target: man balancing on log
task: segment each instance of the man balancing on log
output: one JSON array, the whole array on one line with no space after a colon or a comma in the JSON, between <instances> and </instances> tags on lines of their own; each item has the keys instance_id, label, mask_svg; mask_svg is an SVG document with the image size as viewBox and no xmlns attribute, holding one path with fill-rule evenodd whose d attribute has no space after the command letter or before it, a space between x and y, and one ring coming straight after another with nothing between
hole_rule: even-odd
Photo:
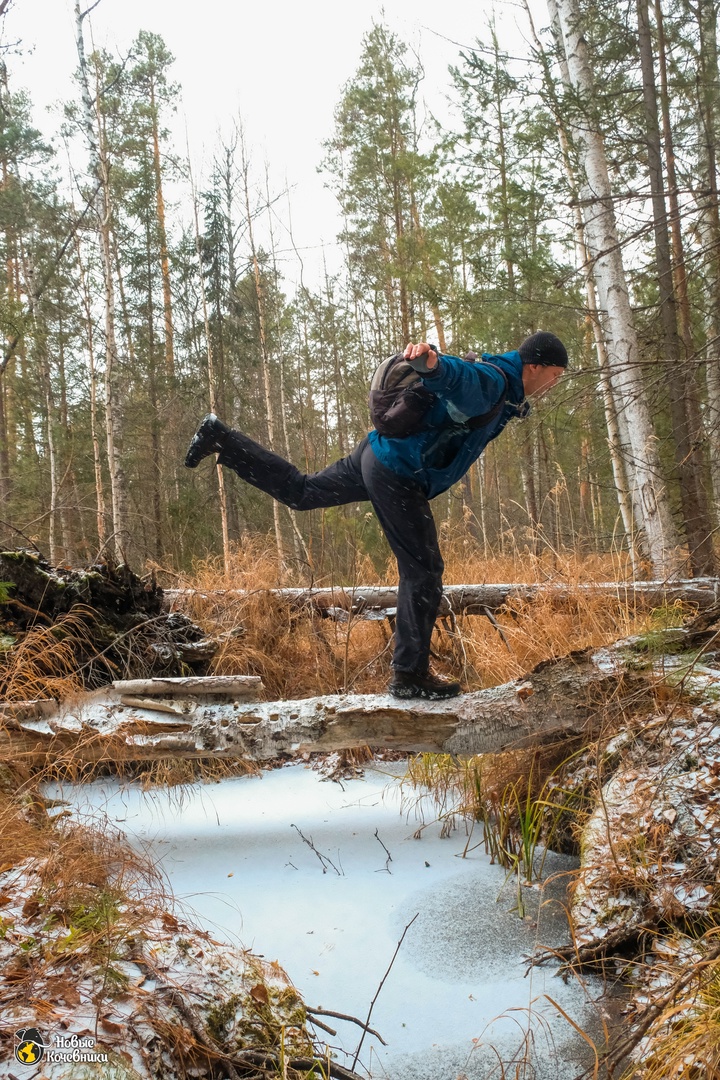
<instances>
[{"instance_id":1,"label":"man balancing on log","mask_svg":"<svg viewBox=\"0 0 720 1080\"><path fill-rule=\"evenodd\" d=\"M216 453L218 463L234 470L241 478L297 511L370 500L398 563L399 577L392 678L388 690L396 698L448 699L460 693L460 684L434 675L429 666L431 636L441 597L444 565L429 501L457 482L511 419L528 415L530 397L538 397L554 386L569 363L566 348L554 334L540 331L525 339L519 349L498 355L484 354L478 363L473 353L465 359L443 354L427 343L411 344L378 367L370 391L370 412L375 427L349 455L319 472L305 475L290 463L209 414L201 421L188 450L184 465L194 469L203 458Z\"/></svg>"}]
</instances>

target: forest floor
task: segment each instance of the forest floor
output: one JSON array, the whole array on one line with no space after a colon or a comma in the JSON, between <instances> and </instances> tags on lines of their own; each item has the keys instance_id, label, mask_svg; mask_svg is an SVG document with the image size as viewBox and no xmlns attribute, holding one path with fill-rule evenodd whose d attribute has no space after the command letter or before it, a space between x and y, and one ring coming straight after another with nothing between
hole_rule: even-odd
<instances>
[{"instance_id":1,"label":"forest floor","mask_svg":"<svg viewBox=\"0 0 720 1080\"><path fill-rule=\"evenodd\" d=\"M720 899L713 833L720 832L720 762L714 756L720 730L716 623L708 623L702 645L688 649L668 630L692 615L680 606L648 612L581 595L561 606L548 597L500 616L504 636L485 618L469 617L437 629L438 666L461 671L468 689L498 684L570 652L635 636L628 662L646 673L651 694L624 704L611 725L587 738L534 750L464 759L422 755L409 761L410 780L433 789L440 815L482 822L488 853L516 877L519 894L532 878L543 845L582 857L569 912L572 945L565 950L555 943L547 958L578 974L588 968L633 987L633 1004L608 1059L600 1045L595 1075L618 1075L630 1059L636 1077L703 1076L720 1055L720 1023L716 1017L720 979ZM0 1053L16 1065L16 1080L96 1076L98 1064L40 1063L32 1074L17 1056L16 1029L66 1024L67 1039L84 1037L89 1045L68 1052L106 1053L102 1077L324 1075L353 1075L331 1059L300 996L278 967L180 920L154 858L142 856L120 835L58 815L41 792L46 781L91 778L114 769L111 763L85 765L71 758L43 763L6 754L0 764L0 1004L13 1023L1 1033ZM243 600L188 599L185 612L218 647L210 663L214 673L261 675L269 699L344 691L375 693L388 677L390 635L384 623L355 621L343 624L298 613L262 589L278 583L258 550L247 552L229 577L212 566L201 568L194 583L207 593L212 585L249 589ZM76 605L55 620L6 634L4 700L10 687L58 698L81 688L71 650L76 639L88 649L88 626L78 632ZM484 568L483 580L607 580L612 569L599 560L527 561ZM175 784L249 769L245 762L195 762L169 757L146 767L128 766L124 769L147 784ZM130 651L130 663L152 650L146 646ZM458 578L459 567L450 560L449 582ZM13 663L22 644L22 665Z\"/></svg>"}]
</instances>

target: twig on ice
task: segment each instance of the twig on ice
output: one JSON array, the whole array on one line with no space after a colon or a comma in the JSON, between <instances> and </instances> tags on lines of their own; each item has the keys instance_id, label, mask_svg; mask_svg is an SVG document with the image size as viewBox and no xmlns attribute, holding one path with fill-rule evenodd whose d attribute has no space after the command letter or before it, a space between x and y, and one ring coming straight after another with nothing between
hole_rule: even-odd
<instances>
[{"instance_id":1,"label":"twig on ice","mask_svg":"<svg viewBox=\"0 0 720 1080\"><path fill-rule=\"evenodd\" d=\"M365 1027L356 1051L351 1068L351 1072L355 1069L367 1030L372 1012L375 1004L385 982L391 970L407 932L419 915L419 911L405 927L396 947L395 951L388 967L371 1002L365 1023Z\"/></svg>"},{"instance_id":2,"label":"twig on ice","mask_svg":"<svg viewBox=\"0 0 720 1080\"><path fill-rule=\"evenodd\" d=\"M351 1022L362 1028L367 1032L376 1037L384 1047L388 1044L377 1031L369 1027L357 1018L351 1015L325 1009L318 1007L312 1009L306 1006L305 1011L310 1015L315 1016L316 1014L329 1016ZM337 1034L333 1031L332 1034Z\"/></svg>"},{"instance_id":3,"label":"twig on ice","mask_svg":"<svg viewBox=\"0 0 720 1080\"><path fill-rule=\"evenodd\" d=\"M379 836L379 830L376 828L374 835L385 851L387 856L386 863L385 867L380 871L375 872L385 872L392 873L389 867L389 863L392 862L392 857L388 849Z\"/></svg>"},{"instance_id":4,"label":"twig on ice","mask_svg":"<svg viewBox=\"0 0 720 1080\"><path fill-rule=\"evenodd\" d=\"M301 838L311 849L315 853L322 865L323 873L327 873L327 867L331 866L338 876L343 876L341 870L326 856L319 852L312 841L312 838L307 838L295 824L291 824L291 827L295 829Z\"/></svg>"}]
</instances>

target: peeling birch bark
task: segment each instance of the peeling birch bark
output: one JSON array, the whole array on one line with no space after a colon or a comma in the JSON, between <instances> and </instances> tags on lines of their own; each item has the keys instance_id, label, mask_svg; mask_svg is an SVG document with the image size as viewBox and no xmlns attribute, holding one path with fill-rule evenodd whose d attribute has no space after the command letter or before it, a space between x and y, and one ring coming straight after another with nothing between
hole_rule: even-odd
<instances>
[{"instance_id":1,"label":"peeling birch bark","mask_svg":"<svg viewBox=\"0 0 720 1080\"><path fill-rule=\"evenodd\" d=\"M152 710L127 706L104 690L63 705L53 717L15 722L16 731L0 731L0 756L12 750L14 758L71 754L73 760L146 760L164 756L241 758L260 762L312 752L342 750L360 745L411 752L440 752L463 755L499 752L582 734L590 736L603 722L616 715L630 695L635 706L651 688L647 673L627 664L632 638L606 649L588 650L540 665L523 679L441 701L399 700L386 695L338 695L286 701L241 703L214 699L208 694L183 698L184 730L159 731Z\"/></svg>"}]
</instances>

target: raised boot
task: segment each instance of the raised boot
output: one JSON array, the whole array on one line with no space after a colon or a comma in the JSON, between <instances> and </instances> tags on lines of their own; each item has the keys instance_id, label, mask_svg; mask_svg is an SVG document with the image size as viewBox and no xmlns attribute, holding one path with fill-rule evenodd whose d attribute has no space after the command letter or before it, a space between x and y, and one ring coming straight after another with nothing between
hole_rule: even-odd
<instances>
[{"instance_id":1,"label":"raised boot","mask_svg":"<svg viewBox=\"0 0 720 1080\"><path fill-rule=\"evenodd\" d=\"M423 698L431 700L439 700L457 696L460 692L461 688L459 683L450 681L434 675L429 672L423 674L395 669L388 690L392 696L405 699L416 698Z\"/></svg>"},{"instance_id":2,"label":"raised boot","mask_svg":"<svg viewBox=\"0 0 720 1080\"><path fill-rule=\"evenodd\" d=\"M190 443L184 462L186 468L194 468L206 457L214 453L219 453L223 448L231 429L221 422L215 414L211 413L205 416L198 427Z\"/></svg>"}]
</instances>

